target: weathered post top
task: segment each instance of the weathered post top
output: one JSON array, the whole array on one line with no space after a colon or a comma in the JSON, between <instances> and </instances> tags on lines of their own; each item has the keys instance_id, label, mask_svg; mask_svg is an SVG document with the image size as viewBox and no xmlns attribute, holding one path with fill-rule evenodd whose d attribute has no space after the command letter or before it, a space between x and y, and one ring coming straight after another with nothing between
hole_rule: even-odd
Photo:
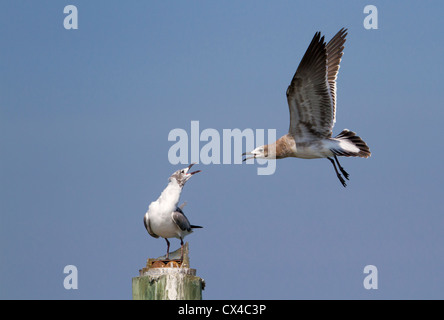
<instances>
[{"instance_id":1,"label":"weathered post top","mask_svg":"<svg viewBox=\"0 0 444 320\"><path fill-rule=\"evenodd\" d=\"M196 276L196 270L190 268L189 257L189 247L187 242L184 247L183 261L179 259L181 253L179 249L170 254L170 259L166 260L165 256L160 257L155 259L149 258L145 267L139 270L139 277L132 278L132 290L133 300L202 300L202 294L205 284L204 280Z\"/></svg>"}]
</instances>

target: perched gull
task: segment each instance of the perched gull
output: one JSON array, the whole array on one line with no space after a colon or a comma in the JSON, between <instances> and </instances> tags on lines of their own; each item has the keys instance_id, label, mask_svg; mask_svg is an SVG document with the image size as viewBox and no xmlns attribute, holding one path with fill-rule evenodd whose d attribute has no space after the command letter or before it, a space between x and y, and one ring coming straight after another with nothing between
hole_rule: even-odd
<instances>
[{"instance_id":1,"label":"perched gull","mask_svg":"<svg viewBox=\"0 0 444 320\"><path fill-rule=\"evenodd\" d=\"M169 251L170 243L167 238L178 238L181 242L181 260L183 260L183 238L187 235L193 232L193 228L203 228L200 226L191 225L189 221L182 210L185 205L185 203L179 207L178 204L181 193L185 183L196 173L201 172L200 170L189 173L189 171L194 164L191 164L186 168L176 171L170 176L168 185L163 191L158 199L150 204L147 212L144 217L144 225L150 235L155 238L159 238L159 236L165 239L167 243L167 250L166 259L169 260Z\"/></svg>"},{"instance_id":2,"label":"perched gull","mask_svg":"<svg viewBox=\"0 0 444 320\"><path fill-rule=\"evenodd\" d=\"M343 51L347 29L342 28L327 45L319 31L314 36L286 92L290 115L290 123L289 132L274 143L257 148L242 155L254 155L243 160L258 158L279 159L289 157L294 157L307 159L326 158L332 163L337 176L345 188L346 184L337 167L335 161L344 177L348 180L349 174L343 169L338 160L337 156L356 157L368 158L371 153L366 143L352 131L345 129L336 136L332 138L332 131L336 118L336 80Z\"/></svg>"}]
</instances>

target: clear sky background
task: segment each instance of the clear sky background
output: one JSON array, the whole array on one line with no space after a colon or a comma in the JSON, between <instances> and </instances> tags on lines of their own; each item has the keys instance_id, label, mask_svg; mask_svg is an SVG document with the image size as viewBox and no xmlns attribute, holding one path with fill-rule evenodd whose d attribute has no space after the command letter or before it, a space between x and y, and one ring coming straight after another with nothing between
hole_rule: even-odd
<instances>
[{"instance_id":1,"label":"clear sky background","mask_svg":"<svg viewBox=\"0 0 444 320\"><path fill-rule=\"evenodd\" d=\"M444 207L443 132L444 104L442 85L444 51L442 17L444 2L437 1L76 1L2 1L0 8L0 299L131 299L131 280L145 264L147 258L165 254L165 240L150 238L141 221L150 203L158 198L172 172L187 165L173 165L168 162L169 132L176 127L190 132L191 120L200 122L200 129L276 129L278 137L287 133L289 118L285 92L302 57L315 32L322 31L328 41L342 26L350 29L338 78L338 102L335 135L346 127L358 133L371 148L372 158L340 158L342 166L351 174L347 189L341 186L328 160L279 159L275 175L257 176L257 165L195 165L203 171L187 183L180 199L188 202L185 212L192 224L205 226L186 238L190 245L191 265L206 282L203 299L444 299ZM64 30L64 6L72 4L78 6L79 30ZM378 30L365 30L363 8L370 3L378 7ZM64 266L75 265L78 269L78 290L64 290ZM366 290L363 285L365 265L378 267L378 290ZM172 251L179 247L179 240L172 239Z\"/></svg>"}]
</instances>

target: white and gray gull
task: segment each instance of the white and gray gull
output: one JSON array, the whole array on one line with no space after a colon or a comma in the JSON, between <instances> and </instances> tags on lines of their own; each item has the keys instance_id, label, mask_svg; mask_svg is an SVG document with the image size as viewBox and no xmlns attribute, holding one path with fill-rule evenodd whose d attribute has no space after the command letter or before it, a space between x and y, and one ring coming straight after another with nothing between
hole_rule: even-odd
<instances>
[{"instance_id":1,"label":"white and gray gull","mask_svg":"<svg viewBox=\"0 0 444 320\"><path fill-rule=\"evenodd\" d=\"M193 228L203 228L200 226L191 225L183 211L184 204L179 207L178 204L182 190L185 184L192 176L200 171L189 172L194 163L185 168L177 171L170 176L168 185L163 191L157 200L151 203L144 217L144 224L146 229L151 236L155 238L163 237L167 243L167 250L166 259L169 260L169 251L170 243L167 238L178 238L181 242L181 260L183 260L183 238L187 235L193 232Z\"/></svg>"},{"instance_id":2,"label":"white and gray gull","mask_svg":"<svg viewBox=\"0 0 444 320\"><path fill-rule=\"evenodd\" d=\"M371 154L370 149L364 141L352 131L345 129L336 136L332 138L332 130L336 120L336 81L340 63L343 52L347 29L343 28L326 44L319 31L314 36L295 73L286 93L290 114L290 123L289 132L274 143L259 147L242 155L253 155L243 160L254 158L277 159L292 157L308 159L326 158L332 163L338 178L345 188L346 184L338 169L348 181L349 174L342 167L339 162L337 156L356 157L368 158Z\"/></svg>"}]
</instances>

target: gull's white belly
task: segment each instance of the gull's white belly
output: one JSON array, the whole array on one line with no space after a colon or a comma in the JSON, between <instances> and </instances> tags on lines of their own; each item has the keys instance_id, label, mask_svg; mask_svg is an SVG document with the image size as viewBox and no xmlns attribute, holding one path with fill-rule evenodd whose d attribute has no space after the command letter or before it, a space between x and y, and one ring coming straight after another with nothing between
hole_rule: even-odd
<instances>
[{"instance_id":1,"label":"gull's white belly","mask_svg":"<svg viewBox=\"0 0 444 320\"><path fill-rule=\"evenodd\" d=\"M175 224L170 215L169 217L162 217L164 218L160 219L157 217L151 217L150 215L150 225L153 232L161 237L166 238L180 238L182 231L179 227Z\"/></svg>"},{"instance_id":2,"label":"gull's white belly","mask_svg":"<svg viewBox=\"0 0 444 320\"><path fill-rule=\"evenodd\" d=\"M325 139L325 140L314 141L312 142L297 143L294 151L294 157L306 159L326 158L327 157L334 156L330 149L330 141Z\"/></svg>"},{"instance_id":3,"label":"gull's white belly","mask_svg":"<svg viewBox=\"0 0 444 320\"><path fill-rule=\"evenodd\" d=\"M183 238L191 232L185 230L181 230L173 220L172 217L173 207L175 211L175 205L170 208L160 208L156 205L154 205L149 208L148 212L148 216L152 232L163 238ZM152 213L155 212L155 214Z\"/></svg>"}]
</instances>

